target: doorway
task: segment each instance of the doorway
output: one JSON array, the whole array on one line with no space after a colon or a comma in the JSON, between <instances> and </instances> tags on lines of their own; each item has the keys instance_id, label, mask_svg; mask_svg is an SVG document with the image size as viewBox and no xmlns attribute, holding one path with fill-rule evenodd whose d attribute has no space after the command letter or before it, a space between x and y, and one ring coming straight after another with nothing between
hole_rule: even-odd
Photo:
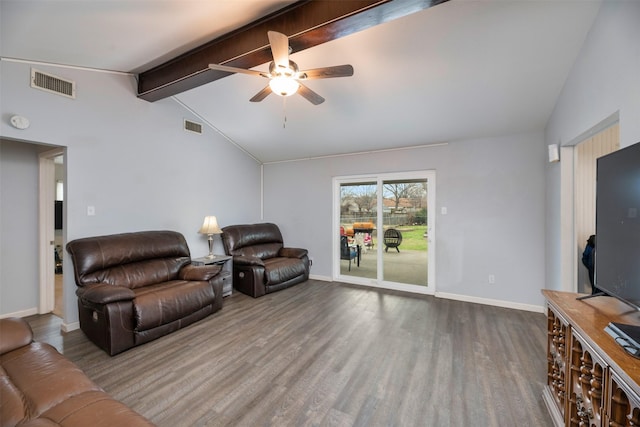
<instances>
[{"instance_id":1,"label":"doorway","mask_svg":"<svg viewBox=\"0 0 640 427\"><path fill-rule=\"evenodd\" d=\"M339 177L334 179L334 279L343 282L401 290L425 294L435 294L435 255L435 221L429 214L429 208L435 206L435 171L422 171L405 173Z\"/></svg>"},{"instance_id":2,"label":"doorway","mask_svg":"<svg viewBox=\"0 0 640 427\"><path fill-rule=\"evenodd\" d=\"M64 181L66 173L64 161L64 148L57 148L40 153L39 162L39 209L40 295L39 313L52 313L60 318L64 316L64 258L63 254L64 238Z\"/></svg>"},{"instance_id":3,"label":"doorway","mask_svg":"<svg viewBox=\"0 0 640 427\"><path fill-rule=\"evenodd\" d=\"M577 293L591 293L592 288L589 280L588 271L582 263L581 256L584 250L588 238L595 233L596 220L595 216L596 208L596 173L597 159L619 149L619 124L615 123L609 127L586 139L576 145L574 153L575 161L574 181L575 209L574 213L576 246L578 254L576 262Z\"/></svg>"}]
</instances>

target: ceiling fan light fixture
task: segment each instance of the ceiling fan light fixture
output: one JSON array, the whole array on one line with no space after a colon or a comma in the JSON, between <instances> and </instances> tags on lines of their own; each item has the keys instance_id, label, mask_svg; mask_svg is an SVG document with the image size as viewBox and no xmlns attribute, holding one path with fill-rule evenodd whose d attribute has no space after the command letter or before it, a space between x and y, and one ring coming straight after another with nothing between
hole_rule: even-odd
<instances>
[{"instance_id":1,"label":"ceiling fan light fixture","mask_svg":"<svg viewBox=\"0 0 640 427\"><path fill-rule=\"evenodd\" d=\"M322 104L325 99L299 81L310 79L321 79L353 76L353 67L348 64L300 71L298 65L288 57L291 52L287 35L273 31L268 31L269 44L272 52L273 60L269 65L269 73L260 71L216 64L208 64L211 70L229 73L242 73L270 79L268 85L251 98L249 102L260 102L272 93L283 97L287 97L297 93L314 105Z\"/></svg>"},{"instance_id":2,"label":"ceiling fan light fixture","mask_svg":"<svg viewBox=\"0 0 640 427\"><path fill-rule=\"evenodd\" d=\"M290 77L282 76L277 76L270 79L269 84L270 87L273 92L274 93L283 97L290 96L296 93L299 87L299 83L294 79Z\"/></svg>"}]
</instances>

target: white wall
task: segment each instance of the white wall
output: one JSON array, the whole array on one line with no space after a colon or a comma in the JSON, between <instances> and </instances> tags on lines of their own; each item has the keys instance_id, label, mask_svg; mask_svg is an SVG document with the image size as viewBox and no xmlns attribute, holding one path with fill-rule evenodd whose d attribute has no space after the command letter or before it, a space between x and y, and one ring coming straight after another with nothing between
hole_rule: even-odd
<instances>
[{"instance_id":1,"label":"white wall","mask_svg":"<svg viewBox=\"0 0 640 427\"><path fill-rule=\"evenodd\" d=\"M568 77L546 129L545 144L566 144L619 111L620 135L620 147L625 147L640 141L640 2L631 0L605 0L581 51ZM562 269L573 268L572 260L567 258L566 247L571 247L576 242L561 243L562 228L572 226L569 220L561 215L561 198L572 196L567 192L561 191L565 177L561 177L561 163L548 165L546 176L546 213L548 220L546 232L547 241L546 250L547 273L546 278L547 287L551 289L571 289L572 283L562 283L567 274ZM572 160L567 158L561 162Z\"/></svg>"},{"instance_id":2,"label":"white wall","mask_svg":"<svg viewBox=\"0 0 640 427\"><path fill-rule=\"evenodd\" d=\"M135 98L135 82L132 76L65 68L34 66L40 70L77 82L77 98L72 100L29 87L30 64L0 61L0 91L2 95L0 137L67 147L65 163L67 169L65 201L67 220L65 227L67 241L81 237L123 232L156 229L170 229L184 233L194 257L208 253L206 237L197 233L205 215L217 215L220 225L254 221L260 219L260 165L206 126L202 136L183 131L183 118L199 121L171 98L152 103ZM65 274L65 323L77 322L75 284L71 274ZM35 270L37 265L33 256L21 258L15 265L1 261L3 274L13 275L12 271ZM3 281L0 287L3 295L38 287L37 282L7 283ZM20 113L30 119L31 127L27 130L16 130L9 125L9 116ZM14 183L25 193L37 198L34 188L19 182ZM2 234L3 246L15 244L14 240ZM87 216L87 206L95 206L96 216ZM12 312L30 308L12 305L6 309ZM6 207L3 192L1 214L5 216ZM35 219L29 228L38 225ZM38 253L35 246L29 253Z\"/></svg>"},{"instance_id":3,"label":"white wall","mask_svg":"<svg viewBox=\"0 0 640 427\"><path fill-rule=\"evenodd\" d=\"M332 231L332 177L337 176L420 170L435 170L437 207L430 207L429 215L437 215L436 260L436 292L529 305L542 306L543 300L540 291L544 286L544 176L546 151L542 149L543 133L533 133L520 135L452 142L447 145L387 152L264 165L265 219L280 224L287 246L307 247L313 260L312 275L331 277ZM496 284L488 285L488 274L495 274ZM447 206L448 215L441 215L439 209Z\"/></svg>"},{"instance_id":4,"label":"white wall","mask_svg":"<svg viewBox=\"0 0 640 427\"><path fill-rule=\"evenodd\" d=\"M0 213L0 314L19 312L23 314L34 314L39 302L38 288L30 285L38 282L38 200L38 153L37 146L9 141L0 140L0 196L1 200Z\"/></svg>"}]
</instances>

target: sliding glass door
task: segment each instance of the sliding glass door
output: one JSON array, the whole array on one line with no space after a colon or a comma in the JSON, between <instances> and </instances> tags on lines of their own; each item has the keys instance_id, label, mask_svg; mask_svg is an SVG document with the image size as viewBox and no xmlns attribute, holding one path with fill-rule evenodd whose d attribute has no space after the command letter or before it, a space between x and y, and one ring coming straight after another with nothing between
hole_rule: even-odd
<instances>
[{"instance_id":1,"label":"sliding glass door","mask_svg":"<svg viewBox=\"0 0 640 427\"><path fill-rule=\"evenodd\" d=\"M383 251L383 281L423 286L428 286L427 271L428 267L427 256L428 252L427 237L427 178L415 180L395 180L383 181L382 187L383 203L383 233L381 241Z\"/></svg>"},{"instance_id":2,"label":"sliding glass door","mask_svg":"<svg viewBox=\"0 0 640 427\"><path fill-rule=\"evenodd\" d=\"M369 279L377 279L377 267L376 246L378 241L377 230L377 202L378 186L376 181L342 182L339 187L340 195L339 218L340 252L340 275Z\"/></svg>"},{"instance_id":3,"label":"sliding glass door","mask_svg":"<svg viewBox=\"0 0 640 427\"><path fill-rule=\"evenodd\" d=\"M435 224L428 211L435 206L435 171L424 171L396 174L384 174L372 176L335 177L334 184L334 279L340 281L431 294L435 292L434 251Z\"/></svg>"}]
</instances>

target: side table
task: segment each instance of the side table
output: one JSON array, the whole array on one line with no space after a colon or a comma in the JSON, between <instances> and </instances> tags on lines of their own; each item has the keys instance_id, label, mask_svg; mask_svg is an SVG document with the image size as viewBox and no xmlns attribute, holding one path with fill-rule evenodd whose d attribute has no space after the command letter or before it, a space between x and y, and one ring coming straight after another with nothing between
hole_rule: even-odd
<instances>
[{"instance_id":1,"label":"side table","mask_svg":"<svg viewBox=\"0 0 640 427\"><path fill-rule=\"evenodd\" d=\"M233 257L226 255L214 255L214 258L204 257L196 258L191 260L192 264L197 266L200 265L212 265L217 264L223 266L220 274L223 280L223 297L231 296L233 289Z\"/></svg>"}]
</instances>

